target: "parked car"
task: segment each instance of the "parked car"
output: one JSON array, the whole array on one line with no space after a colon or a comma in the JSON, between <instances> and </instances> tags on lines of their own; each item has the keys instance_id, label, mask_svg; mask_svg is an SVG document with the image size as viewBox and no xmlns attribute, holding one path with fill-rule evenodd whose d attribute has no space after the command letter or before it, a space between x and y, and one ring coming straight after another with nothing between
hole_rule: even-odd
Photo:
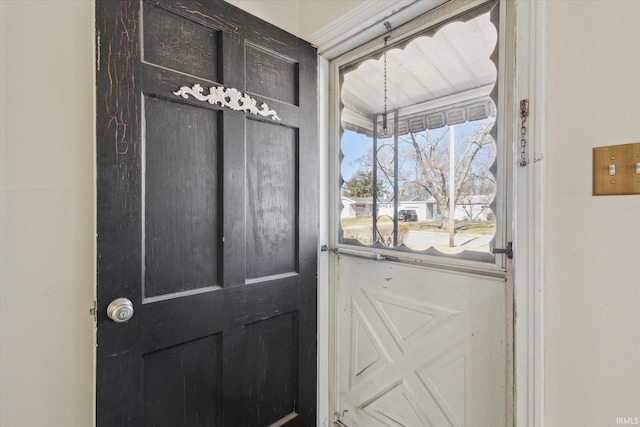
<instances>
[{"instance_id":1,"label":"parked car","mask_svg":"<svg viewBox=\"0 0 640 427\"><path fill-rule=\"evenodd\" d=\"M416 221L419 219L418 218L416 210L406 210L402 209L404 210L399 210L398 215L398 220L405 221Z\"/></svg>"}]
</instances>

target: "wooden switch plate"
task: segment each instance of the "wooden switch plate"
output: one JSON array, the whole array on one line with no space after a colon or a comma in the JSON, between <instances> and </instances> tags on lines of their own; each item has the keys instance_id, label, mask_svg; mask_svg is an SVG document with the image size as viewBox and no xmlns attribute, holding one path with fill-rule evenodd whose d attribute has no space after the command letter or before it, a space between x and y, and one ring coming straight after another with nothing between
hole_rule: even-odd
<instances>
[{"instance_id":1,"label":"wooden switch plate","mask_svg":"<svg viewBox=\"0 0 640 427\"><path fill-rule=\"evenodd\" d=\"M593 148L593 195L640 195L640 143L626 144Z\"/></svg>"}]
</instances>

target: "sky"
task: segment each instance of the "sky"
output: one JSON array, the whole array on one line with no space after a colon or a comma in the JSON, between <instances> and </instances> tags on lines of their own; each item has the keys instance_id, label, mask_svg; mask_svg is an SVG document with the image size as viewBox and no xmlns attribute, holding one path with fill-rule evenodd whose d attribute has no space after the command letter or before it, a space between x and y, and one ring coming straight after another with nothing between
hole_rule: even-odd
<instances>
[{"instance_id":1,"label":"sky","mask_svg":"<svg viewBox=\"0 0 640 427\"><path fill-rule=\"evenodd\" d=\"M371 149L373 142L373 138L350 130L345 130L342 136L341 145L341 149L344 156L341 166L341 171L344 182L349 180L358 169L357 160L367 153ZM476 122L466 122L462 124L456 125L456 139L458 143L465 141L465 137L468 137L474 133L474 128L477 132L477 125L480 121ZM436 139L443 137L443 133L447 133L448 127L444 127L432 130L432 137ZM446 134L443 142L447 142L449 137Z\"/></svg>"},{"instance_id":2,"label":"sky","mask_svg":"<svg viewBox=\"0 0 640 427\"><path fill-rule=\"evenodd\" d=\"M351 178L358 168L358 166L354 162L363 155L367 153L367 151L372 145L372 138L362 134L347 130L345 130L342 137L341 143L341 147L344 157L341 167L342 178L346 181Z\"/></svg>"}]
</instances>

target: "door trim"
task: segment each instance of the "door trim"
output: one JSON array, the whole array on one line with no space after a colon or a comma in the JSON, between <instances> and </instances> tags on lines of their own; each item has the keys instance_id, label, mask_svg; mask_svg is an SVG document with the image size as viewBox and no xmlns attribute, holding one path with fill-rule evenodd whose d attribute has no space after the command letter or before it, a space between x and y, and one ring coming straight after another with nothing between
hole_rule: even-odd
<instances>
[{"instance_id":1,"label":"door trim","mask_svg":"<svg viewBox=\"0 0 640 427\"><path fill-rule=\"evenodd\" d=\"M544 169L543 155L545 143L546 45L546 0L532 2L522 1L516 3L516 99L529 99L530 108L528 134L528 157L531 161L527 167L518 167L514 174L515 182L514 228L515 232L514 241L516 256L514 260L514 300L515 308L514 341L515 416L516 426L544 427L544 340L545 336L544 307Z\"/></svg>"},{"instance_id":2,"label":"door trim","mask_svg":"<svg viewBox=\"0 0 640 427\"><path fill-rule=\"evenodd\" d=\"M318 47L319 55L326 59L332 59L383 34L386 30L382 23L387 20L393 29L451 0L392 0L388 2L365 2L348 13L339 18L335 22L311 35L308 40Z\"/></svg>"},{"instance_id":3,"label":"door trim","mask_svg":"<svg viewBox=\"0 0 640 427\"><path fill-rule=\"evenodd\" d=\"M528 167L514 170L513 201L514 241L517 255L513 261L514 309L517 314L514 318L514 426L519 427L544 427L544 246L543 192L544 115L546 52L546 0L536 2L515 2L516 58L527 58L523 61L516 61L516 99L529 99L532 106L529 118L529 158L533 160ZM330 174L321 180L320 197L320 243L329 245L332 220L329 191L335 171L331 171L334 163L329 161L332 151L328 132L330 119L329 98L329 60L354 47L343 48L353 36L343 24L357 17L363 28L369 28L382 20L397 16L397 5L392 4L383 9L363 5L310 37L309 41L317 46L319 54L319 133L321 170L329 170ZM329 379L334 367L330 356L333 346L329 339L329 331L334 327L330 314L335 297L332 285L334 272L329 268L329 252L319 252L318 303L318 425L327 426L334 415L330 413ZM406 22L419 16L420 12L414 9L410 16L404 15ZM337 45L343 50L337 53Z\"/></svg>"}]
</instances>

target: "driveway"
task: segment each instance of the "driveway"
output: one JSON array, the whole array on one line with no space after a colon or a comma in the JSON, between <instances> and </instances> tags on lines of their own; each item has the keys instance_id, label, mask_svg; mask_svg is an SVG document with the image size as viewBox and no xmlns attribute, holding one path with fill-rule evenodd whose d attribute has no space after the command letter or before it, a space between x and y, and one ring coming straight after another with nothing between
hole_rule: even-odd
<instances>
[{"instance_id":1,"label":"driveway","mask_svg":"<svg viewBox=\"0 0 640 427\"><path fill-rule=\"evenodd\" d=\"M405 245L413 249L420 250L433 246L449 246L449 233L439 232L409 231L407 238L405 240ZM454 239L454 243L456 247L477 249L484 248L488 251L489 243L493 236L487 235L455 234Z\"/></svg>"}]
</instances>

